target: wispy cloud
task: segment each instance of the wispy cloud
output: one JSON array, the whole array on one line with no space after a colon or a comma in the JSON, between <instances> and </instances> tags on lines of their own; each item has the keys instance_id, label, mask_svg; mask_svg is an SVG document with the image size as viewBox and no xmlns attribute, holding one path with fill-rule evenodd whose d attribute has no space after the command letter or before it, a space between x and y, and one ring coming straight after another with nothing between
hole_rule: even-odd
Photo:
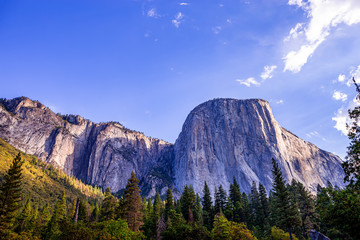
<instances>
[{"instance_id":1,"label":"wispy cloud","mask_svg":"<svg viewBox=\"0 0 360 240\"><path fill-rule=\"evenodd\" d=\"M276 65L272 65L270 66L268 65L264 67L264 71L262 72L260 76L263 80L270 79L274 76L272 74L273 72L277 67Z\"/></svg>"},{"instance_id":2,"label":"wispy cloud","mask_svg":"<svg viewBox=\"0 0 360 240\"><path fill-rule=\"evenodd\" d=\"M173 25L177 28L179 28L180 25L183 21L184 15L180 12L178 12L175 16L175 17L172 21Z\"/></svg>"},{"instance_id":3,"label":"wispy cloud","mask_svg":"<svg viewBox=\"0 0 360 240\"><path fill-rule=\"evenodd\" d=\"M276 101L276 104L283 104L285 102L281 99L278 101Z\"/></svg>"},{"instance_id":4,"label":"wispy cloud","mask_svg":"<svg viewBox=\"0 0 360 240\"><path fill-rule=\"evenodd\" d=\"M256 86L260 86L262 82L273 77L272 72L278 67L275 65L266 65L265 67L264 65L264 70L261 74L260 77L262 80L261 82L257 80L253 77L250 77L246 79L236 79L236 81L245 86L249 87L253 85ZM281 101L283 100L279 100ZM281 103L283 102L279 102Z\"/></svg>"},{"instance_id":5,"label":"wispy cloud","mask_svg":"<svg viewBox=\"0 0 360 240\"><path fill-rule=\"evenodd\" d=\"M333 93L333 94L332 98L336 100L340 100L344 102L345 101L346 101L348 96L346 96L348 95L339 91L335 90Z\"/></svg>"},{"instance_id":6,"label":"wispy cloud","mask_svg":"<svg viewBox=\"0 0 360 240\"><path fill-rule=\"evenodd\" d=\"M337 81L341 83L345 84L349 87L353 85L353 77L357 83L360 83L360 65L356 66L358 67L351 66L350 69L349 73L347 75L343 74L339 74L338 77ZM334 82L336 82L335 80Z\"/></svg>"},{"instance_id":7,"label":"wispy cloud","mask_svg":"<svg viewBox=\"0 0 360 240\"><path fill-rule=\"evenodd\" d=\"M309 57L311 57L315 50L321 43L324 40L320 40L312 44L304 45L297 51L290 51L283 59L285 60L285 64L284 71L290 71L294 73L300 72L301 68L306 64Z\"/></svg>"},{"instance_id":8,"label":"wispy cloud","mask_svg":"<svg viewBox=\"0 0 360 240\"><path fill-rule=\"evenodd\" d=\"M157 13L156 8L151 8L151 9L147 11L146 15L149 17L156 18L160 17L161 16Z\"/></svg>"},{"instance_id":9,"label":"wispy cloud","mask_svg":"<svg viewBox=\"0 0 360 240\"><path fill-rule=\"evenodd\" d=\"M288 36L286 37L285 37L284 41L286 42L292 40L290 39L295 39L300 35L304 33L303 28L303 23L297 23L295 27L291 29Z\"/></svg>"},{"instance_id":10,"label":"wispy cloud","mask_svg":"<svg viewBox=\"0 0 360 240\"><path fill-rule=\"evenodd\" d=\"M186 2L182 2L178 4L181 6L186 6L190 4Z\"/></svg>"},{"instance_id":11,"label":"wispy cloud","mask_svg":"<svg viewBox=\"0 0 360 240\"><path fill-rule=\"evenodd\" d=\"M360 65L356 66L358 67L351 67L350 74L350 76L346 84L350 87L353 83L352 77L353 78L354 78L357 83L360 83Z\"/></svg>"},{"instance_id":12,"label":"wispy cloud","mask_svg":"<svg viewBox=\"0 0 360 240\"><path fill-rule=\"evenodd\" d=\"M255 78L251 77L244 80L242 79L237 79L235 80L241 84L242 85L246 85L244 86L250 87L252 85L256 86L260 86L260 84Z\"/></svg>"},{"instance_id":13,"label":"wispy cloud","mask_svg":"<svg viewBox=\"0 0 360 240\"><path fill-rule=\"evenodd\" d=\"M348 107L343 106L340 108L338 110L332 120L336 122L335 126L333 127L340 131L341 131L342 134L347 135L348 133L348 131L346 127L346 124L350 124L351 122L351 120L348 115L348 109L353 109L360 104L358 100L355 98L346 106Z\"/></svg>"},{"instance_id":14,"label":"wispy cloud","mask_svg":"<svg viewBox=\"0 0 360 240\"><path fill-rule=\"evenodd\" d=\"M324 141L326 141L326 139L320 135L317 131L311 131L313 132L306 133L306 136L311 139L312 138L314 137L322 139Z\"/></svg>"},{"instance_id":15,"label":"wispy cloud","mask_svg":"<svg viewBox=\"0 0 360 240\"><path fill-rule=\"evenodd\" d=\"M284 71L299 72L303 66L304 66L320 44L330 35L331 29L335 28L340 24L352 25L360 22L360 0L333 0L329 1L311 0L289 0L288 5L295 5L303 9L308 14L309 21L305 26L301 23L299 23L293 28L291 30L289 34L285 39L288 40L298 38L301 34L302 38L297 50L293 50L287 53L283 58L285 64Z\"/></svg>"},{"instance_id":16,"label":"wispy cloud","mask_svg":"<svg viewBox=\"0 0 360 240\"><path fill-rule=\"evenodd\" d=\"M219 34L221 32L222 28L221 26L216 26L212 28L213 33L215 34Z\"/></svg>"}]
</instances>

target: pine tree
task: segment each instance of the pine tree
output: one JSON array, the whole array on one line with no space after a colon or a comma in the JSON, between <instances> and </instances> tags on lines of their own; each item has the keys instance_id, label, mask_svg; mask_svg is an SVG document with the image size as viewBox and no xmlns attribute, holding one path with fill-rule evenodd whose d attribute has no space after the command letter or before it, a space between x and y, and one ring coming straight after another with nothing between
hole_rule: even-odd
<instances>
[{"instance_id":1,"label":"pine tree","mask_svg":"<svg viewBox=\"0 0 360 240\"><path fill-rule=\"evenodd\" d=\"M148 203L146 197L143 197L142 201L142 205L143 217L144 222L149 218Z\"/></svg>"},{"instance_id":2,"label":"pine tree","mask_svg":"<svg viewBox=\"0 0 360 240\"><path fill-rule=\"evenodd\" d=\"M171 210L175 210L173 198L172 192L170 188L168 188L166 196L165 213L165 214L164 218L166 223L168 222L169 215Z\"/></svg>"},{"instance_id":3,"label":"pine tree","mask_svg":"<svg viewBox=\"0 0 360 240\"><path fill-rule=\"evenodd\" d=\"M31 214L32 210L31 207L31 203L30 198L28 198L25 205L23 210L18 218L18 223L17 232L22 232L26 229L29 228L30 222L32 216Z\"/></svg>"},{"instance_id":4,"label":"pine tree","mask_svg":"<svg viewBox=\"0 0 360 240\"><path fill-rule=\"evenodd\" d=\"M199 194L196 194L196 197L194 209L193 214L194 212L194 219L197 224L201 225L203 224L202 211L201 200Z\"/></svg>"},{"instance_id":5,"label":"pine tree","mask_svg":"<svg viewBox=\"0 0 360 240\"><path fill-rule=\"evenodd\" d=\"M151 198L149 198L148 201L147 210L148 208L148 218L152 218L151 217L153 214L153 206Z\"/></svg>"},{"instance_id":6,"label":"pine tree","mask_svg":"<svg viewBox=\"0 0 360 240\"><path fill-rule=\"evenodd\" d=\"M139 181L136 177L134 172L132 172L125 189L124 194L124 202L123 207L124 217L127 221L129 228L133 231L138 231L140 227L143 223L142 200L140 195L140 191L138 185Z\"/></svg>"},{"instance_id":7,"label":"pine tree","mask_svg":"<svg viewBox=\"0 0 360 240\"><path fill-rule=\"evenodd\" d=\"M38 227L39 213L38 204L36 203L32 210L31 216L32 214L32 216L30 220L30 228L35 229L39 228Z\"/></svg>"},{"instance_id":8,"label":"pine tree","mask_svg":"<svg viewBox=\"0 0 360 240\"><path fill-rule=\"evenodd\" d=\"M234 183L230 184L230 192L229 197L231 201L234 208L233 213L233 221L237 222L241 222L244 214L243 211L244 211L243 206L241 193L239 185L235 177L233 177L233 182Z\"/></svg>"},{"instance_id":9,"label":"pine tree","mask_svg":"<svg viewBox=\"0 0 360 240\"><path fill-rule=\"evenodd\" d=\"M292 201L291 196L288 189L285 184L285 181L283 177L279 166L276 161L272 158L272 163L273 167L272 171L274 179L273 186L273 204L272 215L276 226L280 227L285 231L289 231L290 239L292 240L292 232L294 228L298 227L301 223L300 219L297 205Z\"/></svg>"},{"instance_id":10,"label":"pine tree","mask_svg":"<svg viewBox=\"0 0 360 240\"><path fill-rule=\"evenodd\" d=\"M65 192L63 191L60 199L56 205L55 208L54 213L51 218L48 224L45 236L45 239L57 239L61 234L60 227L60 223L66 219L66 199Z\"/></svg>"},{"instance_id":11,"label":"pine tree","mask_svg":"<svg viewBox=\"0 0 360 240\"><path fill-rule=\"evenodd\" d=\"M97 222L99 220L100 210L99 205L96 201L95 206L91 214L91 216L90 220L93 222Z\"/></svg>"},{"instance_id":12,"label":"pine tree","mask_svg":"<svg viewBox=\"0 0 360 240\"><path fill-rule=\"evenodd\" d=\"M191 185L190 188L187 186L185 186L184 189L183 193L180 199L181 205L181 211L183 215L185 220L188 222L193 222L194 220L193 212L195 207L195 203L196 199L194 191Z\"/></svg>"},{"instance_id":13,"label":"pine tree","mask_svg":"<svg viewBox=\"0 0 360 240\"><path fill-rule=\"evenodd\" d=\"M40 213L39 220L39 222L40 226L44 226L47 225L51 218L51 210L48 203L46 203L42 209Z\"/></svg>"},{"instance_id":14,"label":"pine tree","mask_svg":"<svg viewBox=\"0 0 360 240\"><path fill-rule=\"evenodd\" d=\"M269 222L269 204L265 187L260 183L259 184L259 206L257 216L257 220L260 224L259 227L260 235L261 237L265 237L267 235L271 232L271 228Z\"/></svg>"},{"instance_id":15,"label":"pine tree","mask_svg":"<svg viewBox=\"0 0 360 240\"><path fill-rule=\"evenodd\" d=\"M235 206L237 202L240 202L241 204L241 193L239 185L237 182L235 177L233 177L233 182L234 183L230 184L230 192L229 196L231 201L232 201L233 205Z\"/></svg>"},{"instance_id":16,"label":"pine tree","mask_svg":"<svg viewBox=\"0 0 360 240\"><path fill-rule=\"evenodd\" d=\"M163 206L162 201L159 193L157 190L155 197L153 207L153 214L155 223L157 223L159 220L162 214L162 204Z\"/></svg>"},{"instance_id":17,"label":"pine tree","mask_svg":"<svg viewBox=\"0 0 360 240\"><path fill-rule=\"evenodd\" d=\"M309 237L310 230L315 228L317 225L317 216L315 212L315 201L310 191L306 189L304 185L301 183L294 180L293 179L291 186L290 191L292 191L294 198L296 201L299 207L300 215L302 221L302 225L301 227L302 233L305 238Z\"/></svg>"},{"instance_id":18,"label":"pine tree","mask_svg":"<svg viewBox=\"0 0 360 240\"><path fill-rule=\"evenodd\" d=\"M74 219L75 213L76 211L77 199L75 198L72 203L72 207L70 211L70 215L69 213L70 218Z\"/></svg>"},{"instance_id":19,"label":"pine tree","mask_svg":"<svg viewBox=\"0 0 360 240\"><path fill-rule=\"evenodd\" d=\"M4 177L3 182L0 188L0 236L6 237L8 233L12 230L16 215L16 213L20 207L19 203L21 200L21 188L22 170L22 166L23 162L20 153L14 158L9 169Z\"/></svg>"},{"instance_id":20,"label":"pine tree","mask_svg":"<svg viewBox=\"0 0 360 240\"><path fill-rule=\"evenodd\" d=\"M206 181L205 182L203 192L202 207L203 205L203 222L205 227L209 230L212 228L213 210L213 208L212 201L210 191Z\"/></svg>"},{"instance_id":21,"label":"pine tree","mask_svg":"<svg viewBox=\"0 0 360 240\"><path fill-rule=\"evenodd\" d=\"M269 216L269 204L265 187L260 183L259 184L259 194L260 206L262 213L261 213L263 217L265 223L265 218L266 220Z\"/></svg>"},{"instance_id":22,"label":"pine tree","mask_svg":"<svg viewBox=\"0 0 360 240\"><path fill-rule=\"evenodd\" d=\"M230 198L229 197L225 206L224 213L225 217L230 221L234 221L235 207L232 202Z\"/></svg>"},{"instance_id":23,"label":"pine tree","mask_svg":"<svg viewBox=\"0 0 360 240\"><path fill-rule=\"evenodd\" d=\"M109 187L106 190L103 202L103 204L100 211L100 221L114 220L115 218L116 199L115 198L111 193L111 191Z\"/></svg>"},{"instance_id":24,"label":"pine tree","mask_svg":"<svg viewBox=\"0 0 360 240\"><path fill-rule=\"evenodd\" d=\"M224 212L227 200L226 192L225 191L222 186L221 184L219 187L219 189L215 189L215 213L222 213Z\"/></svg>"},{"instance_id":25,"label":"pine tree","mask_svg":"<svg viewBox=\"0 0 360 240\"><path fill-rule=\"evenodd\" d=\"M84 200L80 200L79 206L78 219L80 221L86 221L87 219L87 204Z\"/></svg>"},{"instance_id":26,"label":"pine tree","mask_svg":"<svg viewBox=\"0 0 360 240\"><path fill-rule=\"evenodd\" d=\"M250 204L247 196L246 193L242 193L242 213L243 213L241 217L241 222L243 222L248 223L250 218Z\"/></svg>"},{"instance_id":27,"label":"pine tree","mask_svg":"<svg viewBox=\"0 0 360 240\"><path fill-rule=\"evenodd\" d=\"M258 221L258 216L260 204L259 206L260 199L259 201L259 194L258 192L256 183L253 181L253 183L250 194L249 193L250 209L250 215L249 224L251 227L258 226L261 224Z\"/></svg>"},{"instance_id":28,"label":"pine tree","mask_svg":"<svg viewBox=\"0 0 360 240\"><path fill-rule=\"evenodd\" d=\"M358 125L360 121L360 106L356 106L355 108L349 111L349 116L351 120L353 120L351 126L347 126L348 130L348 136L350 140L350 145L347 153L346 160L343 164L343 168L345 173L345 181L348 182L351 187L355 187L359 192L360 188L360 126ZM353 81L356 87L357 94L356 99L360 102L360 88L353 77Z\"/></svg>"}]
</instances>

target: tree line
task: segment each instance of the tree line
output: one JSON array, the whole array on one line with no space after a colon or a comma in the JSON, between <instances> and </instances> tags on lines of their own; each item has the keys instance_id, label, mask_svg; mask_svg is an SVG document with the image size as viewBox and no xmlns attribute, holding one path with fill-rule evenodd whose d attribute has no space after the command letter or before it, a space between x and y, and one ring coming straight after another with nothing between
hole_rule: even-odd
<instances>
[{"instance_id":1,"label":"tree line","mask_svg":"<svg viewBox=\"0 0 360 240\"><path fill-rule=\"evenodd\" d=\"M174 199L171 189L169 188L163 200L158 191L154 199L141 197L138 185L139 181L132 171L122 197L116 198L111 192L110 188L107 188L102 202L93 204L79 199L68 202L64 192L59 198L53 210L47 202L42 208L28 198L25 204L21 207L21 169L23 161L18 153L4 178L1 186L0 205L0 235L2 239L176 239L295 239L309 239L312 229L326 234L333 239L360 239L359 229L360 204L358 186L359 182L354 180L346 189L339 189L330 184L325 188L318 186L318 192L317 196L312 195L302 183L294 181L287 185L277 162L272 158L273 187L268 194L263 184L254 182L249 194L242 192L236 179L231 183L228 192L220 185L216 188L213 197L205 181L202 196L195 192L192 186L185 186L179 199Z\"/></svg>"},{"instance_id":2,"label":"tree line","mask_svg":"<svg viewBox=\"0 0 360 240\"><path fill-rule=\"evenodd\" d=\"M77 198L70 202L66 199L65 192L59 197L53 210L47 203L42 206L28 198L24 205L20 203L23 197L21 193L22 183L22 161L20 153L14 158L10 167L2 180L0 188L0 239L100 239L104 240L121 239L200 239L229 240L246 239L283 240L310 239L311 233L322 232L331 239L360 240L360 128L358 124L360 116L360 106L348 111L353 123L348 127L350 143L347 158L343 165L347 186L342 190L328 182L326 187L317 186L317 196L312 194L303 184L294 180L289 185L285 180L276 159L272 159L273 186L268 194L262 184L253 183L251 190L248 194L242 192L235 177L227 192L220 184L212 197L206 181L201 195L195 192L192 186L185 186L179 199L175 199L170 188L162 199L158 191L154 199L142 197L138 185L139 181L133 171L122 196L118 198L112 195L110 188L107 188L102 201L92 202ZM358 94L360 101L360 89L354 80Z\"/></svg>"}]
</instances>

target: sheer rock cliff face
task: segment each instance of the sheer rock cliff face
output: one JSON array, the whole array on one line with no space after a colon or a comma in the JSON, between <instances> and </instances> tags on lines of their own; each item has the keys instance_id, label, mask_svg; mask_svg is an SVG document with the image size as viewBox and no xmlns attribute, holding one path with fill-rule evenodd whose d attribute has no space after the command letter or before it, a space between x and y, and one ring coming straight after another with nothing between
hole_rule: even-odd
<instances>
[{"instance_id":1,"label":"sheer rock cliff face","mask_svg":"<svg viewBox=\"0 0 360 240\"><path fill-rule=\"evenodd\" d=\"M324 186L329 182L342 188L344 175L342 170L340 158L328 152L321 150L314 145L299 138L279 125L275 120L268 102L260 99L241 100L227 99L217 99L200 104L190 113L185 122L181 133L175 144L175 160L174 164L175 184L180 190L185 185L193 184L195 192L202 192L205 180L213 192L220 184L228 190L234 176L239 183L242 191L249 192L253 181L262 183L269 192L272 182L272 166L271 159L274 158L280 165L287 181L294 179L303 183L315 193L317 184Z\"/></svg>"},{"instance_id":2,"label":"sheer rock cliff face","mask_svg":"<svg viewBox=\"0 0 360 240\"><path fill-rule=\"evenodd\" d=\"M118 123L94 123L79 116L71 115L56 115L48 108L36 101L23 97L10 100L0 99L0 137L24 152L35 155L52 164L59 166L67 173L75 176L90 184L94 184L104 187L111 187L112 191L116 192L124 188L133 170L140 180L140 185L145 195L154 196L157 189L164 195L168 186L182 190L185 184L192 184L196 192L201 193L205 180L212 191L221 183L227 190L234 176L238 181L242 191L249 192L252 181L261 182L269 190L271 186L271 158L275 158L280 164L287 180L295 179L302 182L314 191L318 183L323 186L329 181L334 185L343 186L343 175L340 158L319 148L297 137L280 126L273 117L268 102L256 99L250 100L218 99L201 104L190 113L174 146L161 140L148 137L141 133L127 129Z\"/></svg>"},{"instance_id":3,"label":"sheer rock cliff face","mask_svg":"<svg viewBox=\"0 0 360 240\"><path fill-rule=\"evenodd\" d=\"M42 159L61 168L67 173L77 177L90 184L94 184L105 187L111 187L112 191L116 192L124 188L133 170L139 179L146 177L151 179L154 184L147 183L146 191L166 185L161 178L151 177L158 162L165 157L170 157L166 152L171 151L172 145L161 140L150 138L139 132L128 130L118 123L104 123L96 124L79 116L71 115L62 116L54 114L51 110L40 103L21 96L11 100L1 100L0 115L0 137L6 140L12 145L27 153L36 155Z\"/></svg>"}]
</instances>

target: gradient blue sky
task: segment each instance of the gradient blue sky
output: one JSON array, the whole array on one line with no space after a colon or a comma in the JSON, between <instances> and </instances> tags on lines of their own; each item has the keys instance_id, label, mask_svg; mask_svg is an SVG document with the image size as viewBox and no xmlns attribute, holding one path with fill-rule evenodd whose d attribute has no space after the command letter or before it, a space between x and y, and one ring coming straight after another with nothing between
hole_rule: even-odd
<instances>
[{"instance_id":1,"label":"gradient blue sky","mask_svg":"<svg viewBox=\"0 0 360 240\"><path fill-rule=\"evenodd\" d=\"M353 76L360 77L360 0L307 0L231 0L189 1L155 0L150 1L134 0L78 1L68 0L40 1L0 0L0 97L9 98L24 96L40 101L56 112L78 114L95 122L118 121L127 127L170 142L175 142L187 114L198 104L213 98L261 98L269 101L276 119L281 125L300 137L344 158L348 141L343 132L346 119L346 109L354 105L355 88L347 82Z\"/></svg>"}]
</instances>

